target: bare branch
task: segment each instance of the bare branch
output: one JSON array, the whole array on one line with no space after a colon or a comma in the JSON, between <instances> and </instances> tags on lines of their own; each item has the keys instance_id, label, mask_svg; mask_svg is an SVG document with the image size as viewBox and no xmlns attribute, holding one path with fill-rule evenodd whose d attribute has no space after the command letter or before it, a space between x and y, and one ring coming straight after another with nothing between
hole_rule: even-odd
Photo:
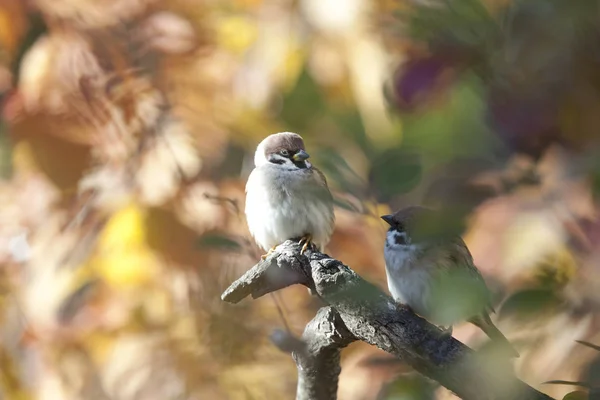
<instances>
[{"instance_id":1,"label":"bare branch","mask_svg":"<svg viewBox=\"0 0 600 400\"><path fill-rule=\"evenodd\" d=\"M305 257L300 255L298 246L290 247L279 246L277 252L273 253L266 259L261 261L237 280L225 290L221 297L224 301L232 303L237 303L249 295L256 298L278 290L294 284L300 284L313 288L312 279L306 269L308 261Z\"/></svg>"},{"instance_id":2,"label":"bare branch","mask_svg":"<svg viewBox=\"0 0 600 400\"><path fill-rule=\"evenodd\" d=\"M297 400L325 399L332 400L336 399L338 379L341 370L340 365L340 350L355 340L347 330L337 313L330 307L323 307L318 312L316 316L307 324L302 339L295 338L288 332L279 331L276 338L272 335L272 339L279 348L285 351L290 351L289 344L295 344L292 355L298 368Z\"/></svg>"},{"instance_id":3,"label":"bare branch","mask_svg":"<svg viewBox=\"0 0 600 400\"><path fill-rule=\"evenodd\" d=\"M255 298L295 283L303 284L318 294L323 301L331 306L321 309L317 315L306 327L303 337L306 346L304 351L293 352L299 373L297 399L334 400L339 372L339 351L353 340L362 340L395 355L424 375L435 380L464 399L471 400L499 399L523 400L552 399L515 378L508 360L504 363L497 361L492 365L483 357L413 313L409 308L397 304L377 287L367 282L341 262L321 253L309 251L300 256L300 247L295 241L285 241L269 257L255 266L225 291L222 296L223 300L235 303L250 295Z\"/></svg>"}]
</instances>

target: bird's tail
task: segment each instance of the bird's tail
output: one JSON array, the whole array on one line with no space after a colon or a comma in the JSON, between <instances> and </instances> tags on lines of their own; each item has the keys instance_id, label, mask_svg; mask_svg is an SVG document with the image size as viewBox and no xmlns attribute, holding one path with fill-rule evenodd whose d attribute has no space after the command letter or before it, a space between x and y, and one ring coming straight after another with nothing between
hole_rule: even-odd
<instances>
[{"instance_id":1,"label":"bird's tail","mask_svg":"<svg viewBox=\"0 0 600 400\"><path fill-rule=\"evenodd\" d=\"M487 313L484 313L483 315L473 318L470 322L477 326L492 340L508 352L512 357L517 358L519 357L519 354L508 340L497 327L496 327Z\"/></svg>"}]
</instances>

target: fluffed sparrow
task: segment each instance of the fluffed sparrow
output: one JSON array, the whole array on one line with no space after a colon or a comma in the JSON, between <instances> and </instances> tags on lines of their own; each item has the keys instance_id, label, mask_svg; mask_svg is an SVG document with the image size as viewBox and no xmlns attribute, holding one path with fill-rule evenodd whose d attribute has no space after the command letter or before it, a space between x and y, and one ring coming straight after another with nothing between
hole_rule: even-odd
<instances>
[{"instance_id":1,"label":"fluffed sparrow","mask_svg":"<svg viewBox=\"0 0 600 400\"><path fill-rule=\"evenodd\" d=\"M257 147L254 158L255 166L248 179L246 186L246 200L245 213L249 229L257 244L264 250L269 250L268 255L276 246L289 239L301 238L303 244L302 253L311 243L322 249L329 242L334 226L333 199L323 174L308 161L309 155L305 150L304 142L300 135L288 131L269 135Z\"/></svg>"},{"instance_id":2,"label":"fluffed sparrow","mask_svg":"<svg viewBox=\"0 0 600 400\"><path fill-rule=\"evenodd\" d=\"M389 290L396 301L407 305L417 313L435 324L449 326L446 330L451 334L452 324L466 320L481 328L493 341L501 346L514 357L518 357L518 353L490 319L489 312L494 312L491 302L491 294L478 270L466 245L460 236L443 230L439 223L441 215L438 211L423 207L411 206L392 214L380 217L391 226L387 232L384 252L388 286Z\"/></svg>"}]
</instances>

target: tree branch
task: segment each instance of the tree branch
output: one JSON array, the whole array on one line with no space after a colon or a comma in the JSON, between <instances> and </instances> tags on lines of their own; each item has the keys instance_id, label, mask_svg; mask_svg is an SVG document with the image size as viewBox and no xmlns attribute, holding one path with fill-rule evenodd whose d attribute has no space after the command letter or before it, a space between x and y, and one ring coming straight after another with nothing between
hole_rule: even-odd
<instances>
[{"instance_id":1,"label":"tree branch","mask_svg":"<svg viewBox=\"0 0 600 400\"><path fill-rule=\"evenodd\" d=\"M338 378L341 370L340 363L340 350L356 339L346 329L337 312L330 307L323 307L318 312L316 316L307 324L301 340L293 337L289 332L278 331L276 335L272 335L272 340L281 350L291 352L298 368L297 400L326 399L336 399ZM292 349L290 343L295 343Z\"/></svg>"},{"instance_id":2,"label":"tree branch","mask_svg":"<svg viewBox=\"0 0 600 400\"><path fill-rule=\"evenodd\" d=\"M473 351L452 337L445 335L438 329L413 313L409 308L399 305L375 286L367 282L342 263L322 253L309 251L301 256L298 242L286 241L275 250L267 259L260 262L229 287L221 296L224 301L236 303L249 295L256 298L296 283L302 284L312 289L330 307L322 308L314 319L307 325L303 335L305 347L294 350L294 356L299 372L297 400L328 400L336 398L337 380L340 371L339 362L340 350L354 340L362 340L398 357L424 375L435 380L465 400L499 399L504 400L547 400L551 398L520 381L513 374L508 361L491 363L483 356Z\"/></svg>"}]
</instances>

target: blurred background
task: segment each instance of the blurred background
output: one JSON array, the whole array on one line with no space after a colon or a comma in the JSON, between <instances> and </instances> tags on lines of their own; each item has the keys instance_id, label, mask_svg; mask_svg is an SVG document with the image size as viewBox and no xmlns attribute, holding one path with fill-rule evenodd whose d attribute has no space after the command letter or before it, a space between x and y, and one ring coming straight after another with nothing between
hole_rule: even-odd
<instances>
[{"instance_id":1,"label":"blurred background","mask_svg":"<svg viewBox=\"0 0 600 400\"><path fill-rule=\"evenodd\" d=\"M0 0L0 92L2 97L0 143L0 399L241 399L291 399L295 395L296 369L291 357L272 346L268 334L287 325L298 336L319 307L303 287L291 287L275 295L233 306L220 301L222 290L258 261L260 253L249 236L244 217L244 184L253 166L253 151L263 137L282 130L303 134L314 164L325 172L336 199L336 231L326 251L387 291L382 252L386 227L378 216L407 205L424 204L443 209L447 226L462 233L495 297L497 325L522 353L514 365L519 378L559 399L577 387L543 384L551 379L599 384L599 353L575 340L600 344L598 330L600 302L600 223L597 212L600 189L600 5L591 0ZM343 352L339 400L452 398L451 394L368 345L355 343ZM476 327L456 326L453 335L476 349L488 341Z\"/></svg>"}]
</instances>

